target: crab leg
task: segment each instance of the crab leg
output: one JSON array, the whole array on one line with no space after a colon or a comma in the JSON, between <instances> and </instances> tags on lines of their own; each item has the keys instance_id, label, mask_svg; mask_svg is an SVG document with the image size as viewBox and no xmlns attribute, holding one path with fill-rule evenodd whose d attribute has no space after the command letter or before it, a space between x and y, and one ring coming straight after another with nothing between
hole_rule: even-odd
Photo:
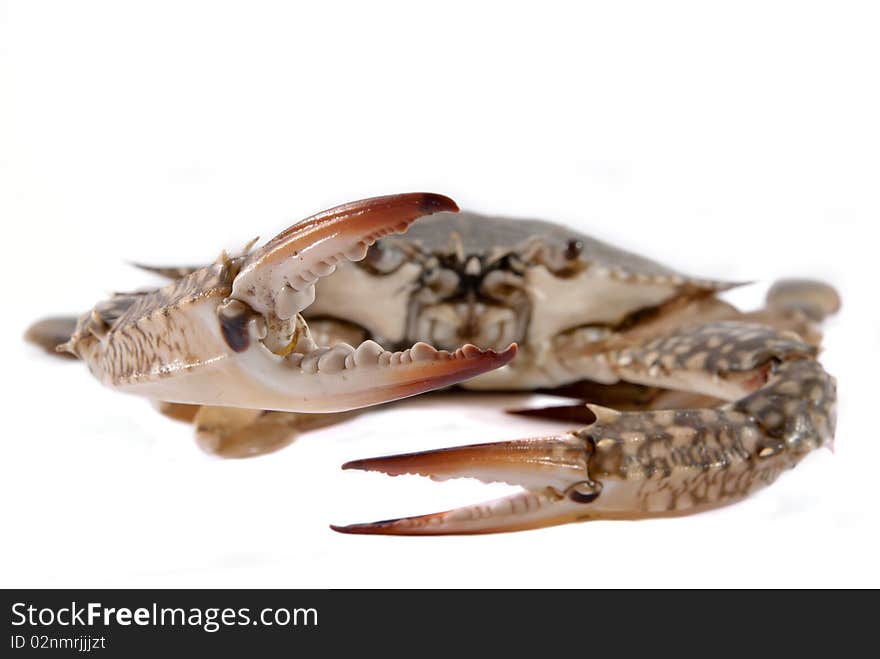
<instances>
[{"instance_id":1,"label":"crab leg","mask_svg":"<svg viewBox=\"0 0 880 659\"><path fill-rule=\"evenodd\" d=\"M119 390L173 403L297 412L339 412L385 402L447 386L506 364L516 355L516 345L499 352L466 345L451 354L421 342L404 351L391 352L368 340L355 347L345 343L323 346L314 341L300 312L314 300L316 280L332 273L340 261L363 259L369 246L384 235L403 232L419 217L437 212L459 210L451 198L429 193L412 193L361 200L325 211L294 225L245 257L222 257L216 264L191 272L162 289L134 296L123 296L81 318L70 341L62 347L81 357L104 383Z\"/></svg>"},{"instance_id":2,"label":"crab leg","mask_svg":"<svg viewBox=\"0 0 880 659\"><path fill-rule=\"evenodd\" d=\"M589 519L621 519L685 514L733 502L766 485L812 450L832 442L835 419L835 382L814 359L815 349L793 334L747 323L719 322L686 328L658 340L611 354L625 380L719 397L731 402L715 408L620 412L595 405L587 406L595 420L581 430L536 439L466 447L351 462L343 467L396 474L413 473L437 478L472 477L487 482L500 481L524 487L522 494L436 514L334 528L345 533L416 535L508 531Z\"/></svg>"}]
</instances>

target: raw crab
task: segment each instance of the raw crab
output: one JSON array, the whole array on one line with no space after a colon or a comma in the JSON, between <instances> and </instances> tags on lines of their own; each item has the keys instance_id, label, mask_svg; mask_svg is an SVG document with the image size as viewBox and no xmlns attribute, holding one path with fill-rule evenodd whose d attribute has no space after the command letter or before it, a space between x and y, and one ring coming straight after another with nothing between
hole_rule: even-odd
<instances>
[{"instance_id":1,"label":"raw crab","mask_svg":"<svg viewBox=\"0 0 880 659\"><path fill-rule=\"evenodd\" d=\"M440 534L514 530L585 519L643 517L682 514L732 502L769 483L813 449L833 441L835 382L816 361L819 339L817 323L840 306L835 290L817 281L791 280L774 284L761 311L744 314L715 296L734 284L692 278L557 225L457 213L455 202L435 194L408 194L360 201L327 211L295 225L261 247L201 268L148 268L176 280L162 289L114 296L78 320L50 319L34 325L28 337L78 355L106 385L157 400L166 414L194 419L202 445L225 455L239 456L275 450L299 430L329 423L351 410L458 383L466 389L555 390L591 401L586 405L525 411L580 422L584 427L561 435L349 462L343 468L426 475L439 479L470 477L522 486L521 494L442 513L333 528L347 533ZM415 218L430 214L401 237Z\"/></svg>"}]
</instances>

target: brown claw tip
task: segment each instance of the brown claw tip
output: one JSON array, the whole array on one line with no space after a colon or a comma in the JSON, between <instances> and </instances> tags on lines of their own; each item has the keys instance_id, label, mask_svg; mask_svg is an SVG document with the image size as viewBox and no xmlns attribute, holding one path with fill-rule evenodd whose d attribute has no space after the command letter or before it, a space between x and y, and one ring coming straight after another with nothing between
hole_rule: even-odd
<instances>
[{"instance_id":1,"label":"brown claw tip","mask_svg":"<svg viewBox=\"0 0 880 659\"><path fill-rule=\"evenodd\" d=\"M460 210L457 204L450 198L446 196L434 193L423 193L420 203L420 208L424 215L430 215L439 212L451 212L456 213Z\"/></svg>"},{"instance_id":2,"label":"brown claw tip","mask_svg":"<svg viewBox=\"0 0 880 659\"><path fill-rule=\"evenodd\" d=\"M488 359L490 363L496 364L495 369L507 364L514 359L518 351L518 345L512 342L509 346L500 352L492 349L482 350L474 347L474 351L469 354L465 352L465 357L469 359Z\"/></svg>"},{"instance_id":3,"label":"brown claw tip","mask_svg":"<svg viewBox=\"0 0 880 659\"><path fill-rule=\"evenodd\" d=\"M518 353L518 343L512 343L499 355L508 361L512 361Z\"/></svg>"},{"instance_id":4,"label":"brown claw tip","mask_svg":"<svg viewBox=\"0 0 880 659\"><path fill-rule=\"evenodd\" d=\"M411 455L421 455L429 453L433 454L439 451L425 451L425 452L414 454L409 454L393 455L371 458L360 459L349 461L343 464L341 468L343 470L376 471L384 473L391 476L396 476L405 473L417 473L415 472L407 472L406 469L393 469L392 464L401 462L401 455L407 458Z\"/></svg>"},{"instance_id":5,"label":"brown claw tip","mask_svg":"<svg viewBox=\"0 0 880 659\"><path fill-rule=\"evenodd\" d=\"M389 520L384 520L372 523L356 524L342 526L330 524L330 529L336 532L346 534L360 534L364 535L375 534L381 534L383 529L391 526L400 519L391 519Z\"/></svg>"}]
</instances>

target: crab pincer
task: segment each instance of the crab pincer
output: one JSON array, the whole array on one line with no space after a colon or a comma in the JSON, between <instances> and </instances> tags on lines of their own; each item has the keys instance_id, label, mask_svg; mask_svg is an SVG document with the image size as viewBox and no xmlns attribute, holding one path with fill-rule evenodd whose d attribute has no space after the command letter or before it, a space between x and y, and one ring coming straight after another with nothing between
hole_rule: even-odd
<instances>
[{"instance_id":1,"label":"crab pincer","mask_svg":"<svg viewBox=\"0 0 880 659\"><path fill-rule=\"evenodd\" d=\"M417 474L440 480L465 477L520 486L524 491L500 499L440 513L333 528L344 533L407 535L458 534L510 531L591 519L629 519L686 514L732 503L769 484L815 449L831 445L835 429L836 382L815 359L815 348L791 333L743 323L719 322L681 328L658 344L650 343L609 355L629 381L639 381L722 398L718 407L619 411L596 405L587 405L588 424L578 430L540 438L463 447L348 462L342 468L382 472L390 475ZM723 357L725 366L719 370L716 362ZM677 350L687 340L688 351Z\"/></svg>"},{"instance_id":2,"label":"crab pincer","mask_svg":"<svg viewBox=\"0 0 880 659\"><path fill-rule=\"evenodd\" d=\"M372 198L339 206L315 215L287 229L261 247L233 259L224 255L210 266L194 270L168 286L147 293L115 296L79 319L71 339L61 347L83 359L101 382L119 390L167 402L299 412L333 412L365 407L444 387L507 364L516 354L516 344L498 352L465 345L450 353L419 341L410 348L392 353L370 339L358 345L317 345L300 313L314 301L316 281L333 273L340 262L362 260L373 243L385 235L404 232L419 217L442 211L457 212L457 205L447 197L429 193L411 193Z\"/></svg>"},{"instance_id":3,"label":"crab pincer","mask_svg":"<svg viewBox=\"0 0 880 659\"><path fill-rule=\"evenodd\" d=\"M344 526L331 526L332 530L353 534L420 535L468 534L520 530L572 521L585 511L580 502L592 496L598 485L589 480L588 465L590 450L589 443L572 433L556 436L468 446L352 461L343 465L343 469L381 472L390 475L417 474L441 481L453 478L474 478L487 483L500 482L522 487L524 491L498 499L438 513Z\"/></svg>"}]
</instances>

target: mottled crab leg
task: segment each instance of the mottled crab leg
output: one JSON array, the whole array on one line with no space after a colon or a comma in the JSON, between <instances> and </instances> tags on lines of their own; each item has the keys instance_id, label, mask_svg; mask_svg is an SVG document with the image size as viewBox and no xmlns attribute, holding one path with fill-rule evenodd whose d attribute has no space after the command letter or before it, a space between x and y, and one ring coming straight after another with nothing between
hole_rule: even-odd
<instances>
[{"instance_id":1,"label":"mottled crab leg","mask_svg":"<svg viewBox=\"0 0 880 659\"><path fill-rule=\"evenodd\" d=\"M282 449L297 439L301 433L340 423L356 415L358 411L352 411L321 414L271 411L243 408L200 406L192 421L195 427L196 439L200 448L206 452L219 457L236 459L260 456Z\"/></svg>"},{"instance_id":2,"label":"mottled crab leg","mask_svg":"<svg viewBox=\"0 0 880 659\"><path fill-rule=\"evenodd\" d=\"M300 312L314 300L316 280L332 273L340 261L363 259L369 246L384 235L403 232L420 216L459 210L451 199L432 193L412 193L372 198L335 207L299 222L245 256L220 259L216 264L191 272L164 288L128 299L123 311L98 309L80 320L72 338L63 346L87 362L92 372L107 385L123 391L173 403L297 412L339 412L389 401L447 386L503 365L515 357L516 345L499 352L466 345L451 354L421 342L400 352L389 352L373 341L365 341L356 347L343 343L325 347L315 343Z\"/></svg>"},{"instance_id":3,"label":"mottled crab leg","mask_svg":"<svg viewBox=\"0 0 880 659\"><path fill-rule=\"evenodd\" d=\"M801 279L786 279L775 282L767 292L765 308L754 311L743 312L716 298L706 298L686 302L686 307L666 316L678 321L687 316L687 325L693 325L724 321L734 321L764 325L781 332L794 332L812 346L818 348L822 337L818 323L840 309L840 298L834 288L821 281ZM582 380L561 387L538 389L539 393L577 399L624 411L716 407L723 402L712 396L680 389L676 390L624 381L611 384ZM591 412L583 405L566 405L508 410L511 414L579 423L591 423ZM582 364L577 346L564 346L557 354L572 361L566 366L575 370ZM636 330L650 337L664 334L662 314L659 322L652 327L650 322ZM623 353L619 351L601 349L586 360L601 359L605 363L608 357ZM625 332L615 339L625 344L633 342L633 337ZM635 343L643 343L646 339L642 336L635 339Z\"/></svg>"},{"instance_id":4,"label":"mottled crab leg","mask_svg":"<svg viewBox=\"0 0 880 659\"><path fill-rule=\"evenodd\" d=\"M499 481L523 487L525 491L502 499L435 514L333 528L344 533L413 535L476 533L517 530L588 519L624 519L685 514L733 502L772 482L784 470L793 466L810 451L831 442L835 421L835 382L815 360L816 349L794 334L759 325L735 322L718 322L685 328L659 339L609 355L624 380L695 392L732 401L716 408L620 412L594 405L587 406L596 420L580 430L546 437L355 461L343 468L378 471L393 475L409 473L440 479L471 477L487 482Z\"/></svg>"},{"instance_id":5,"label":"mottled crab leg","mask_svg":"<svg viewBox=\"0 0 880 659\"><path fill-rule=\"evenodd\" d=\"M69 340L76 328L77 322L76 317L66 316L52 316L37 321L28 328L24 336L25 340L56 356L61 356L73 359L75 355L65 352L60 352L56 350L59 345Z\"/></svg>"}]
</instances>

